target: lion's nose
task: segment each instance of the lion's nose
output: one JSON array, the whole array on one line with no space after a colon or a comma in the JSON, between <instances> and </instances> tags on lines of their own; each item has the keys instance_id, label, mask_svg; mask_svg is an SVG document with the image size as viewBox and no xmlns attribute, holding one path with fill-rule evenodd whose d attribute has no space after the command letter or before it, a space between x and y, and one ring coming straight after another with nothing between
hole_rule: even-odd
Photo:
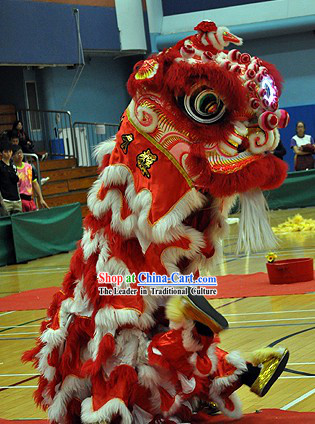
<instances>
[{"instance_id":1,"label":"lion's nose","mask_svg":"<svg viewBox=\"0 0 315 424\"><path fill-rule=\"evenodd\" d=\"M265 131L272 131L276 128L284 128L288 125L289 121L289 113L282 109L279 109L275 112L273 112L267 111L261 114L258 119L258 123L259 127Z\"/></svg>"},{"instance_id":2,"label":"lion's nose","mask_svg":"<svg viewBox=\"0 0 315 424\"><path fill-rule=\"evenodd\" d=\"M278 128L283 129L281 128L286 128L289 123L290 119L289 113L286 111L282 109L278 109L275 113L277 115L278 119Z\"/></svg>"},{"instance_id":3,"label":"lion's nose","mask_svg":"<svg viewBox=\"0 0 315 424\"><path fill-rule=\"evenodd\" d=\"M276 114L272 112L268 111L266 111L259 116L258 120L258 124L261 129L265 131L271 131L275 129L278 125L279 124L279 120Z\"/></svg>"}]
</instances>

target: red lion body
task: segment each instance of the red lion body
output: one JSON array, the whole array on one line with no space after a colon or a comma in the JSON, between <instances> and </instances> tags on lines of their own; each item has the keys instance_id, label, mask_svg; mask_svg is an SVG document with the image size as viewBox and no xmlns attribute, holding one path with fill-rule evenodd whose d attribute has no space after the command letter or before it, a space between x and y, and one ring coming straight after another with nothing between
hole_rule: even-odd
<instances>
[{"instance_id":1,"label":"red lion body","mask_svg":"<svg viewBox=\"0 0 315 424\"><path fill-rule=\"evenodd\" d=\"M225 414L238 418L242 413L233 391L239 386L238 379L247 363L236 352L228 354L217 347L218 337L199 335L192 321L187 320L181 324L169 323L163 314L167 296L141 295L99 295L98 272L126 275L145 271L169 276L173 272L198 275L199 269L210 266L220 254L221 241L226 229L225 218L237 194L250 193L279 186L285 178L287 167L270 153L280 141L277 128L286 125L289 116L278 108L281 80L273 66L235 50L223 50L229 41L240 45L240 39L208 22L204 22L197 27L198 34L180 42L174 47L138 64L128 82L128 89L133 99L123 115L120 128L114 140L102 143L98 148L99 176L89 193L88 202L90 213L84 221L84 235L73 257L61 290L55 296L35 349L24 354L24 360L33 360L41 375L35 397L37 403L48 412L51 423L157 423L206 422L207 418L195 407L196 401L215 402ZM101 284L108 289L113 289L112 284ZM130 283L130 288L138 288L136 283Z\"/></svg>"}]
</instances>

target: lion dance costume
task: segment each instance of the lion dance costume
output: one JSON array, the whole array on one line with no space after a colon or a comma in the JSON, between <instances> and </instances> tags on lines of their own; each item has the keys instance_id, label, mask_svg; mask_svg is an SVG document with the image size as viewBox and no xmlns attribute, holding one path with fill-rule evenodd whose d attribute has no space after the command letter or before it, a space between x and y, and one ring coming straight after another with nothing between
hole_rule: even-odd
<instances>
[{"instance_id":1,"label":"lion dance costume","mask_svg":"<svg viewBox=\"0 0 315 424\"><path fill-rule=\"evenodd\" d=\"M101 272L123 275L144 272L169 275L173 272L198 275L199 268L209 268L220 255L221 244L226 228L225 218L236 197L240 198L242 209L240 224L239 249L259 249L272 246L273 236L267 222L262 191L280 186L286 175L286 165L271 154L279 141L278 129L286 126L289 118L285 111L277 108L281 87L281 78L274 66L237 49L225 50L229 42L239 46L243 40L211 22L203 21L196 28L196 34L179 42L174 46L137 64L127 84L132 100L122 117L116 137L98 146L99 176L89 193L88 204L90 211L84 222L84 235L73 256L61 290L54 296L35 348L24 354L23 360L32 361L40 374L35 400L42 408L47 409L50 423L61 423L202 423L211 422L211 417L205 413L204 405L214 402L223 413L232 417L241 417L241 411L235 390L245 383L257 394L263 396L282 372L288 359L288 351L284 349L264 349L254 352L250 361L245 361L238 352L227 353L218 347L218 334L228 323L203 297L194 296L178 297L134 294L100 295L97 275ZM109 289L113 287L105 281L102 287ZM130 288L137 288L137 283L129 283Z\"/></svg>"}]
</instances>

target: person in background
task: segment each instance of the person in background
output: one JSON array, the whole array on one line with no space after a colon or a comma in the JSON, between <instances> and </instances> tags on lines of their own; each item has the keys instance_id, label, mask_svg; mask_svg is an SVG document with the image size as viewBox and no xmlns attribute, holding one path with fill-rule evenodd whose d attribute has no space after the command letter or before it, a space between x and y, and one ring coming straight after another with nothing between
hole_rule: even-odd
<instances>
[{"instance_id":1,"label":"person in background","mask_svg":"<svg viewBox=\"0 0 315 424\"><path fill-rule=\"evenodd\" d=\"M287 153L285 148L281 140L279 140L278 146L276 148L272 153L278 158L282 160L286 154Z\"/></svg>"},{"instance_id":2,"label":"person in background","mask_svg":"<svg viewBox=\"0 0 315 424\"><path fill-rule=\"evenodd\" d=\"M18 137L20 146L21 146L24 153L34 153L34 145L32 141L30 139L27 133L24 131L22 121L18 120L13 123L11 135L11 139L13 134Z\"/></svg>"},{"instance_id":3,"label":"person in background","mask_svg":"<svg viewBox=\"0 0 315 424\"><path fill-rule=\"evenodd\" d=\"M35 203L33 199L33 191L34 191L39 200L39 204L44 208L49 208L47 204L43 198L40 187L37 181L37 176L35 168L30 164L23 161L23 152L21 146L15 145L13 148L13 160L16 167L19 179L19 183L18 183L20 195L22 203L22 208L23 212L35 211L37 208Z\"/></svg>"},{"instance_id":4,"label":"person in background","mask_svg":"<svg viewBox=\"0 0 315 424\"><path fill-rule=\"evenodd\" d=\"M10 138L12 145L19 145L19 140L16 129L15 131L14 129L12 132L11 130ZM49 182L50 177L46 177L41 179L41 185L44 185L48 180ZM33 164L32 166L34 169L35 173L37 172Z\"/></svg>"},{"instance_id":5,"label":"person in background","mask_svg":"<svg viewBox=\"0 0 315 424\"><path fill-rule=\"evenodd\" d=\"M7 216L8 214L5 207L1 193L0 194L0 217Z\"/></svg>"},{"instance_id":6,"label":"person in background","mask_svg":"<svg viewBox=\"0 0 315 424\"><path fill-rule=\"evenodd\" d=\"M37 154L40 160L45 160L48 156L47 152L41 153L35 152L34 149L34 145L32 141L30 139L27 133L24 131L22 122L20 120L16 120L13 125L11 133L16 137L17 136L19 140L19 144L21 147L23 152L26 153ZM12 134L11 136L12 139Z\"/></svg>"},{"instance_id":7,"label":"person in background","mask_svg":"<svg viewBox=\"0 0 315 424\"><path fill-rule=\"evenodd\" d=\"M298 121L296 127L296 135L292 137L290 145L293 150L295 154L294 162L296 171L312 169L314 168L314 160L313 156L312 156L315 152L314 140L312 136L305 134L305 125L303 121Z\"/></svg>"},{"instance_id":8,"label":"person in background","mask_svg":"<svg viewBox=\"0 0 315 424\"><path fill-rule=\"evenodd\" d=\"M12 130L10 134L10 140L12 145L19 145L19 139L17 130Z\"/></svg>"},{"instance_id":9,"label":"person in background","mask_svg":"<svg viewBox=\"0 0 315 424\"><path fill-rule=\"evenodd\" d=\"M0 143L0 152L2 157L0 163L0 192L3 200L3 204L5 209L8 214L12 214L22 212L22 204L19 193L18 186L19 178L16 171L15 166L11 163L12 151L13 146L8 140L2 139Z\"/></svg>"}]
</instances>

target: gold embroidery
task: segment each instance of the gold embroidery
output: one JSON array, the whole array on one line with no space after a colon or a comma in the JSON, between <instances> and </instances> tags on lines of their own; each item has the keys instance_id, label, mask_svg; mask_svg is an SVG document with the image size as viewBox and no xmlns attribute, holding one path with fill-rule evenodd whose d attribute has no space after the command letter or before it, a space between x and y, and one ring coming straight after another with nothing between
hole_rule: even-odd
<instances>
[{"instance_id":1,"label":"gold embroidery","mask_svg":"<svg viewBox=\"0 0 315 424\"><path fill-rule=\"evenodd\" d=\"M134 139L134 138L133 134L123 134L121 137L123 142L120 145L121 148L124 154L127 154L128 152L128 148L130 144Z\"/></svg>"},{"instance_id":2,"label":"gold embroidery","mask_svg":"<svg viewBox=\"0 0 315 424\"><path fill-rule=\"evenodd\" d=\"M187 183L190 188L194 188L194 183L185 170L170 152L163 146L151 136L149 134L145 133L135 124L131 118L129 110L127 108L126 112L128 119L129 123L134 127L136 131L140 133L143 137L150 141L153 145L165 155L173 164L185 179Z\"/></svg>"},{"instance_id":3,"label":"gold embroidery","mask_svg":"<svg viewBox=\"0 0 315 424\"><path fill-rule=\"evenodd\" d=\"M136 157L136 165L140 170L143 175L148 178L152 177L148 171L154 163L158 158L158 156L152 153L150 149L148 148L149 149L145 150Z\"/></svg>"}]
</instances>

